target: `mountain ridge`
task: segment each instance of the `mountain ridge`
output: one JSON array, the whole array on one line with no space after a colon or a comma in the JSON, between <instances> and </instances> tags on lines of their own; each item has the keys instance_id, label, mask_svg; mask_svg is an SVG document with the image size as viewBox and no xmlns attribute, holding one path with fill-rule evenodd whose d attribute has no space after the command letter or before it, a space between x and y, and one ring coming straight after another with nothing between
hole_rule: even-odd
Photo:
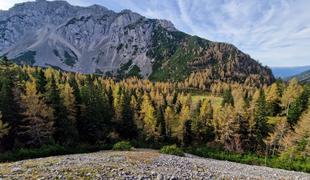
<instances>
[{"instance_id":1,"label":"mountain ridge","mask_svg":"<svg viewBox=\"0 0 310 180\"><path fill-rule=\"evenodd\" d=\"M310 68L309 64L308 66L300 66L284 67L271 67L272 70L274 75L277 77L284 78L288 78L292 76L297 75L305 71L310 69Z\"/></svg>"},{"instance_id":2,"label":"mountain ridge","mask_svg":"<svg viewBox=\"0 0 310 180\"><path fill-rule=\"evenodd\" d=\"M290 80L294 78L298 79L301 83L310 83L310 69L308 70L303 72L296 75L292 76L286 79Z\"/></svg>"},{"instance_id":3,"label":"mountain ridge","mask_svg":"<svg viewBox=\"0 0 310 180\"><path fill-rule=\"evenodd\" d=\"M208 75L210 80L219 79L226 81L236 81L245 82L248 76L256 78L247 81L258 81L269 84L275 80L269 68L260 65L248 55L244 53L231 44L214 42L184 33L176 29L172 23L166 20L150 19L129 10L124 10L118 13L99 5L95 5L86 7L74 6L65 1L53 1L39 0L34 2L19 3L7 11L3 11L0 20L0 55L4 55L18 63L42 66L51 66L58 67L64 70L86 73L111 74L130 74L134 70L134 75L138 75L155 80L169 80L176 81L183 80L194 72L208 69L213 72ZM242 67L246 63L248 70Z\"/></svg>"}]
</instances>

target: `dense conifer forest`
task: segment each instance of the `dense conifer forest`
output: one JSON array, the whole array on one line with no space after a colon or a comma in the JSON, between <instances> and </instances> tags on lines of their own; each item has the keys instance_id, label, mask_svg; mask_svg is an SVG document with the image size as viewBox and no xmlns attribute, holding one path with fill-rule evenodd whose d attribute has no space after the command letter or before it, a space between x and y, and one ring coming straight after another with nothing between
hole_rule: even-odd
<instances>
[{"instance_id":1,"label":"dense conifer forest","mask_svg":"<svg viewBox=\"0 0 310 180\"><path fill-rule=\"evenodd\" d=\"M134 77L126 79L116 79L95 75L87 75L61 71L51 68L45 68L26 66L19 66L4 58L2 58L0 68L0 151L4 154L9 152L13 154L21 149L36 149L44 147L60 147L64 149L78 149L84 147L93 147L97 149L109 148L111 144L123 140L130 141L135 147L156 148L169 144L175 144L185 149L193 149L193 147L205 147L209 149L241 154L251 153L258 156L275 157L287 161L297 161L307 166L300 170L309 171L310 139L310 108L309 104L310 90L309 86L300 84L294 79L287 83L279 80L269 86L265 85L255 86L233 83L218 82L211 84L198 84L204 81L196 75L196 79L188 79L183 82L154 82ZM11 160L2 157L2 161Z\"/></svg>"}]
</instances>

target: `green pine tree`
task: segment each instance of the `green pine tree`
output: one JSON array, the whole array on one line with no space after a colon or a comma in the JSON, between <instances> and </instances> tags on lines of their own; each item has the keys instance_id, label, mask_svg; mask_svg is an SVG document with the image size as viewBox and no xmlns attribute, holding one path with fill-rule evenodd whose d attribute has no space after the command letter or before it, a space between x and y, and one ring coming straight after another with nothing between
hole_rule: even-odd
<instances>
[{"instance_id":1,"label":"green pine tree","mask_svg":"<svg viewBox=\"0 0 310 180\"><path fill-rule=\"evenodd\" d=\"M223 95L222 106L229 105L234 106L234 99L232 95L232 91L231 88L226 89L223 93Z\"/></svg>"},{"instance_id":2,"label":"green pine tree","mask_svg":"<svg viewBox=\"0 0 310 180\"><path fill-rule=\"evenodd\" d=\"M107 96L104 92L102 87L96 86L93 83L91 79L87 79L85 85L81 89L81 102L82 100L81 116L80 120L78 124L78 128L81 140L85 142L88 142L93 144L97 142L98 143L104 142L108 139L108 135L111 129L111 123L112 115L110 109L110 107Z\"/></svg>"},{"instance_id":3,"label":"green pine tree","mask_svg":"<svg viewBox=\"0 0 310 180\"><path fill-rule=\"evenodd\" d=\"M60 144L67 145L72 144L74 141L76 133L74 131L74 126L71 122L68 117L67 110L64 104L64 100L63 99L60 95L60 91L58 87L57 86L54 76L52 76L47 85L46 100L47 105L53 109L54 125L54 135L53 135L56 142Z\"/></svg>"},{"instance_id":4,"label":"green pine tree","mask_svg":"<svg viewBox=\"0 0 310 180\"><path fill-rule=\"evenodd\" d=\"M254 129L256 137L256 139L258 143L258 147L261 148L265 145L264 141L262 140L268 136L270 131L270 127L267 121L267 116L266 101L265 94L263 90L260 90L258 99L255 106L254 118L255 122Z\"/></svg>"},{"instance_id":5,"label":"green pine tree","mask_svg":"<svg viewBox=\"0 0 310 180\"><path fill-rule=\"evenodd\" d=\"M5 136L9 134L9 130L10 130L9 124L3 122L2 118L2 114L0 111L0 140Z\"/></svg>"}]
</instances>

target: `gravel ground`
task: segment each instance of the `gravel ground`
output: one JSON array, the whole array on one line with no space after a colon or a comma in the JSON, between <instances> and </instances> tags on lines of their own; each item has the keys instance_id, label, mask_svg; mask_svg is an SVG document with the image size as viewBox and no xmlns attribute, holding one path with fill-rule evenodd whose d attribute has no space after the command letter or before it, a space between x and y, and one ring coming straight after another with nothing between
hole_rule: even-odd
<instances>
[{"instance_id":1,"label":"gravel ground","mask_svg":"<svg viewBox=\"0 0 310 180\"><path fill-rule=\"evenodd\" d=\"M203 158L190 155L186 157L180 157L160 154L156 151L152 150L136 150L128 152L104 151L95 153L60 156L27 160L11 163L4 163L0 164L0 179L63 179L129 179L155 179L159 180L172 179L269 179L297 179L310 180L310 174L283 170L264 167L247 165L236 163Z\"/></svg>"}]
</instances>

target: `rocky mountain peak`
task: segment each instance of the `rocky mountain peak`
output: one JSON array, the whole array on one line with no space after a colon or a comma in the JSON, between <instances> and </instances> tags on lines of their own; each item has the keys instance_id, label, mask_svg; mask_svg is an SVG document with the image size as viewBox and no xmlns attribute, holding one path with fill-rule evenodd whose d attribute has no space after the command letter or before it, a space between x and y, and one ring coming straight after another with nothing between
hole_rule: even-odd
<instances>
[{"instance_id":1,"label":"rocky mountain peak","mask_svg":"<svg viewBox=\"0 0 310 180\"><path fill-rule=\"evenodd\" d=\"M246 73L260 73L261 69L257 62L245 55L233 46L226 46L183 33L177 30L172 22L166 20L150 19L129 10L124 10L118 13L99 5L85 7L73 6L65 1L55 1L37 0L37 1L17 4L7 11L0 12L0 55L5 55L19 63L43 66L51 66L70 71L76 71L84 73L95 73L113 75L136 75L144 77L157 77L161 80L169 80L184 79L194 69L210 68L209 61L217 62L223 66L229 61L233 66L239 66L238 62L244 61L254 65L251 72L244 72L246 77ZM161 74L167 69L168 74ZM203 64L199 62L207 62L208 66ZM181 76L176 72L182 70ZM170 68L166 65L171 63ZM234 68L238 70L243 68Z\"/></svg>"}]
</instances>

